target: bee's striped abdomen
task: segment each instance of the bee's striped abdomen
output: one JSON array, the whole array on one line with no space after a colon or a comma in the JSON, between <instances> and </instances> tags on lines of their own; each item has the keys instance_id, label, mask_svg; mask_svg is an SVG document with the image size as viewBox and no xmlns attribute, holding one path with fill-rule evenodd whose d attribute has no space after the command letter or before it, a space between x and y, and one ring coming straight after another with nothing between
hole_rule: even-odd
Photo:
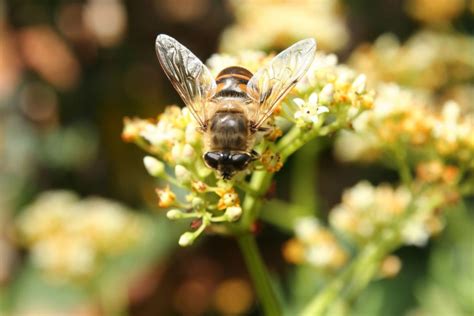
<instances>
[{"instance_id":1,"label":"bee's striped abdomen","mask_svg":"<svg viewBox=\"0 0 474 316\"><path fill-rule=\"evenodd\" d=\"M217 91L214 97L238 97L247 98L247 84L251 77L252 77L252 73L246 69L242 67L235 66L223 69L217 76L216 81L217 87Z\"/></svg>"}]
</instances>

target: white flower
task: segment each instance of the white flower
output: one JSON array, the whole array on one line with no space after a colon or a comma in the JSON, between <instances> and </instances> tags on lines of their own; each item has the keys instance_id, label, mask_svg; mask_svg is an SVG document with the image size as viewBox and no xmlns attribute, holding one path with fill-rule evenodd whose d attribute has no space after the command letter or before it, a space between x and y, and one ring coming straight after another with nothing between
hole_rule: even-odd
<instances>
[{"instance_id":1,"label":"white flower","mask_svg":"<svg viewBox=\"0 0 474 316\"><path fill-rule=\"evenodd\" d=\"M335 54L331 54L325 55L320 52L318 53L317 51L314 61L310 67L310 68L307 73L310 73L323 70L323 69L335 67L336 66L338 62L338 58Z\"/></svg>"},{"instance_id":2,"label":"white flower","mask_svg":"<svg viewBox=\"0 0 474 316\"><path fill-rule=\"evenodd\" d=\"M164 120L160 120L157 124L153 125L151 124L146 126L141 133L142 138L143 137L153 145L159 147L171 142L172 143L176 142L180 140L184 137L184 132L181 130L172 126L171 122Z\"/></svg>"},{"instance_id":3,"label":"white flower","mask_svg":"<svg viewBox=\"0 0 474 316\"><path fill-rule=\"evenodd\" d=\"M436 137L442 139L449 143L453 143L458 140L456 139L468 136L472 129L472 125L470 128L467 127L471 125L465 125L461 122L460 117L461 111L459 106L455 101L450 100L445 103L442 110L441 119L435 123L432 134ZM470 123L467 119L466 122Z\"/></svg>"},{"instance_id":4,"label":"white flower","mask_svg":"<svg viewBox=\"0 0 474 316\"><path fill-rule=\"evenodd\" d=\"M367 181L362 181L357 183L354 187L345 191L343 197L343 202L347 205L353 208L358 209L369 209L370 205L374 203L375 188Z\"/></svg>"},{"instance_id":5,"label":"white flower","mask_svg":"<svg viewBox=\"0 0 474 316\"><path fill-rule=\"evenodd\" d=\"M403 228L401 232L402 237L406 245L413 245L421 247L426 245L430 235L425 226L422 222L418 221L411 221L406 224Z\"/></svg>"},{"instance_id":6,"label":"white flower","mask_svg":"<svg viewBox=\"0 0 474 316\"><path fill-rule=\"evenodd\" d=\"M299 108L299 110L295 112L294 117L296 119L296 123L301 126L305 126L309 123L315 124L319 122L318 116L323 113L329 112L329 110L326 106L318 105L318 96L316 93L312 93L309 97L307 102L300 98L294 98L293 101Z\"/></svg>"},{"instance_id":7,"label":"white flower","mask_svg":"<svg viewBox=\"0 0 474 316\"><path fill-rule=\"evenodd\" d=\"M335 83L336 87L343 87L351 81L354 75L354 72L351 70L347 68L341 68Z\"/></svg>"},{"instance_id":8,"label":"white flower","mask_svg":"<svg viewBox=\"0 0 474 316\"><path fill-rule=\"evenodd\" d=\"M310 241L315 234L316 234L320 227L319 223L317 219L313 217L305 217L301 218L298 218L295 223L294 227L295 233L298 239L305 241Z\"/></svg>"},{"instance_id":9,"label":"white flower","mask_svg":"<svg viewBox=\"0 0 474 316\"><path fill-rule=\"evenodd\" d=\"M315 266L320 267L324 267L329 265L333 259L334 253L335 251L334 246L326 244L321 244L323 245L311 246L308 250L306 257L307 261Z\"/></svg>"}]
</instances>

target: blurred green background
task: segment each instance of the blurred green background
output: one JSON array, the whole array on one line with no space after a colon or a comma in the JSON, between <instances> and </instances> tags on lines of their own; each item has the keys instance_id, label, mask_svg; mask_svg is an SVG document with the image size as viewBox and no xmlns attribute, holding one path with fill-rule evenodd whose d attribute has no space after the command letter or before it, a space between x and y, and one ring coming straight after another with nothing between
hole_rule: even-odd
<instances>
[{"instance_id":1,"label":"blurred green background","mask_svg":"<svg viewBox=\"0 0 474 316\"><path fill-rule=\"evenodd\" d=\"M393 33L403 42L421 29L461 34L471 41L474 35L473 1L410 1L394 0L372 1L287 1L294 11L278 10L285 1L152 0L133 1L107 0L73 1L0 0L0 315L160 315L259 315L251 285L242 260L233 241L218 237L206 238L190 249L176 249L180 226L170 223L157 211L153 180L143 169L141 150L120 140L123 117L156 117L168 103L182 104L163 73L155 56L154 41L157 34L166 33L179 40L204 61L214 53L250 49L270 50L280 49L301 38L314 37L319 41L319 49L336 53L343 63L361 43L372 42L383 33ZM353 315L465 315L460 306L474 306L474 249L473 200L462 205L449 216L447 230L424 249L406 247L398 251L404 265L397 279L375 282L361 297ZM112 255L96 251L94 271L85 277L58 279L39 269L31 252L36 239L26 240L19 237L15 223L32 211L28 206L42 193L51 190L68 190L81 197L100 196L109 199L100 207L138 216L143 233L128 247ZM308 156L320 159L307 161L308 170L318 179L319 208L325 212L339 201L342 190L364 177L376 183L395 179L394 173L377 166L359 166L340 163L333 158L330 139L327 146ZM285 276L292 272L282 258L280 246L290 236L266 225L258 238L266 260L275 275ZM292 189L291 172L305 158L300 155L292 160L276 178L277 194L286 197ZM467 107L472 106L473 76L463 82L468 88ZM431 89L436 96L443 95L453 83L449 82ZM283 276L282 292L292 291L292 278ZM70 214L56 215L61 226L75 219ZM44 206L54 210L54 199ZM29 223L35 228L39 222Z\"/></svg>"}]
</instances>

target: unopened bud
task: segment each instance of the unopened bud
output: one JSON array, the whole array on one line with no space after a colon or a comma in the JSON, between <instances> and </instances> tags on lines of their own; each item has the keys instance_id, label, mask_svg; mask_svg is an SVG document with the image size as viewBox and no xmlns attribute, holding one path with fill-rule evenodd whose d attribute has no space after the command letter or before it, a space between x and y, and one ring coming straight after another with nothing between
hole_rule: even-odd
<instances>
[{"instance_id":1,"label":"unopened bud","mask_svg":"<svg viewBox=\"0 0 474 316\"><path fill-rule=\"evenodd\" d=\"M198 197L195 197L191 200L191 204L194 209L199 209L203 207L204 205L204 200L202 198Z\"/></svg>"},{"instance_id":2,"label":"unopened bud","mask_svg":"<svg viewBox=\"0 0 474 316\"><path fill-rule=\"evenodd\" d=\"M165 168L165 167L164 163L155 158L151 156L145 156L143 160L144 165L148 173L153 176L157 177L164 174Z\"/></svg>"},{"instance_id":3,"label":"unopened bud","mask_svg":"<svg viewBox=\"0 0 474 316\"><path fill-rule=\"evenodd\" d=\"M394 255L390 255L383 260L381 264L380 270L379 272L381 277L387 278L391 278L397 275L399 272L402 266L402 262L401 262L400 258Z\"/></svg>"},{"instance_id":4,"label":"unopened bud","mask_svg":"<svg viewBox=\"0 0 474 316\"><path fill-rule=\"evenodd\" d=\"M334 99L334 85L332 84L326 84L320 92L319 95L319 101L321 105L328 105L332 103Z\"/></svg>"},{"instance_id":5,"label":"unopened bud","mask_svg":"<svg viewBox=\"0 0 474 316\"><path fill-rule=\"evenodd\" d=\"M366 91L366 84L367 78L365 74L361 74L356 77L352 84L352 88L357 94L361 94Z\"/></svg>"},{"instance_id":6,"label":"unopened bud","mask_svg":"<svg viewBox=\"0 0 474 316\"><path fill-rule=\"evenodd\" d=\"M193 233L189 232L184 232L180 237L178 242L180 246L184 247L192 245L194 241L195 237Z\"/></svg>"},{"instance_id":7,"label":"unopened bud","mask_svg":"<svg viewBox=\"0 0 474 316\"><path fill-rule=\"evenodd\" d=\"M182 161L183 157L183 147L181 144L177 143L176 145L175 143L171 149L171 155L172 159L176 162L178 162Z\"/></svg>"},{"instance_id":8,"label":"unopened bud","mask_svg":"<svg viewBox=\"0 0 474 316\"><path fill-rule=\"evenodd\" d=\"M181 183L188 183L191 179L191 175L190 171L183 166L181 165L176 165L175 170L175 175L177 180Z\"/></svg>"},{"instance_id":9,"label":"unopened bud","mask_svg":"<svg viewBox=\"0 0 474 316\"><path fill-rule=\"evenodd\" d=\"M199 138L199 133L197 130L195 125L193 124L188 124L185 131L185 141L190 144L196 144Z\"/></svg>"},{"instance_id":10,"label":"unopened bud","mask_svg":"<svg viewBox=\"0 0 474 316\"><path fill-rule=\"evenodd\" d=\"M171 220L174 220L182 218L182 214L183 214L180 210L176 209L170 209L166 214L167 218Z\"/></svg>"},{"instance_id":11,"label":"unopened bud","mask_svg":"<svg viewBox=\"0 0 474 316\"><path fill-rule=\"evenodd\" d=\"M189 144L185 144L182 151L183 159L186 161L191 162L193 158L194 160L195 155L195 151L193 147Z\"/></svg>"},{"instance_id":12,"label":"unopened bud","mask_svg":"<svg viewBox=\"0 0 474 316\"><path fill-rule=\"evenodd\" d=\"M235 221L239 219L242 214L242 208L239 206L232 206L227 208L225 214L228 218L231 221Z\"/></svg>"}]
</instances>

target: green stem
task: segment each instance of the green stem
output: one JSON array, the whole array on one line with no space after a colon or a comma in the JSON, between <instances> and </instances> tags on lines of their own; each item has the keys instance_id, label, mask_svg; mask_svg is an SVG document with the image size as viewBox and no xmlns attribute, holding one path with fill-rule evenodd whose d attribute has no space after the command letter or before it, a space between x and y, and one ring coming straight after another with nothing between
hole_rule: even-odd
<instances>
[{"instance_id":1,"label":"green stem","mask_svg":"<svg viewBox=\"0 0 474 316\"><path fill-rule=\"evenodd\" d=\"M277 150L280 154L283 161L286 161L286 159L300 148L309 141L317 136L318 136L319 130L317 129L313 129L306 131L301 130L300 128L295 126L288 134L283 141L283 138L277 145Z\"/></svg>"},{"instance_id":2,"label":"green stem","mask_svg":"<svg viewBox=\"0 0 474 316\"><path fill-rule=\"evenodd\" d=\"M240 222L240 230L241 234L238 238L239 245L256 288L257 294L261 302L266 316L281 315L281 310L280 305L272 288L268 274L259 253L253 236L249 234L251 226L259 214L262 204L262 197L270 186L273 174L266 171L255 171L252 176L250 182L246 188L248 191L245 195L242 205L243 213ZM302 131L299 127L295 126L278 142L276 149L281 155L283 162L292 154L306 143L319 135L325 135L338 126L339 124L336 122L321 129L317 128L307 131Z\"/></svg>"},{"instance_id":3,"label":"green stem","mask_svg":"<svg viewBox=\"0 0 474 316\"><path fill-rule=\"evenodd\" d=\"M279 302L272 286L270 277L267 272L266 268L261 257L254 236L248 233L237 236L237 240L252 279L256 292L265 315L270 316L275 316L282 315Z\"/></svg>"},{"instance_id":4,"label":"green stem","mask_svg":"<svg viewBox=\"0 0 474 316\"><path fill-rule=\"evenodd\" d=\"M296 204L304 206L305 211L300 215L303 216L318 215L319 204L317 190L317 167L316 165L318 157L322 147L320 142L314 140L307 144L299 151L295 153L292 163L292 171L290 190L291 201Z\"/></svg>"},{"instance_id":5,"label":"green stem","mask_svg":"<svg viewBox=\"0 0 474 316\"><path fill-rule=\"evenodd\" d=\"M399 148L396 148L394 154L397 166L399 176L403 184L410 190L412 189L411 185L413 181L413 179L407 159L407 155L403 148L400 146L395 145Z\"/></svg>"},{"instance_id":6,"label":"green stem","mask_svg":"<svg viewBox=\"0 0 474 316\"><path fill-rule=\"evenodd\" d=\"M301 314L301 316L318 316L323 315L331 303L341 296L342 292L347 289L346 295L350 298L357 294L361 289L365 288L378 270L379 263L384 257L388 253L394 249L399 243L399 235L393 231L389 234L383 234L380 239L373 243L367 245L345 270L338 275L329 285L310 301Z\"/></svg>"},{"instance_id":7,"label":"green stem","mask_svg":"<svg viewBox=\"0 0 474 316\"><path fill-rule=\"evenodd\" d=\"M97 292L101 309L104 314L105 315L124 316L128 316L127 307L127 301L126 294L122 287L118 286L118 288L115 280L109 278L105 278L98 281L97 288L98 286ZM115 291L109 291L114 287Z\"/></svg>"},{"instance_id":8,"label":"green stem","mask_svg":"<svg viewBox=\"0 0 474 316\"><path fill-rule=\"evenodd\" d=\"M319 293L310 301L301 314L303 316L319 316L324 314L330 304L334 302L337 298L343 298L347 301L353 300L369 283L374 277L378 271L380 263L386 255L394 250L401 244L400 231L408 221L412 220L412 216L416 206L415 200L412 200L406 208L404 212L404 216L389 229L382 231L379 235L375 237L373 242L367 244L345 270L341 273L323 290ZM437 199L432 201L428 209L433 210L441 205L443 201Z\"/></svg>"},{"instance_id":9,"label":"green stem","mask_svg":"<svg viewBox=\"0 0 474 316\"><path fill-rule=\"evenodd\" d=\"M290 156L304 145L310 141L318 136L325 136L341 128L341 121L335 121L327 126L319 127L319 126L308 130L304 130L295 125L280 141L277 145L276 150L280 153L283 163Z\"/></svg>"},{"instance_id":10,"label":"green stem","mask_svg":"<svg viewBox=\"0 0 474 316\"><path fill-rule=\"evenodd\" d=\"M240 223L244 230L248 230L254 221L258 216L262 203L261 198L263 194L267 191L269 186L270 186L273 174L265 171L255 171L252 176L252 177L248 186L255 194L246 194L242 205L243 213Z\"/></svg>"},{"instance_id":11,"label":"green stem","mask_svg":"<svg viewBox=\"0 0 474 316\"><path fill-rule=\"evenodd\" d=\"M257 198L259 193L258 191L251 187L248 183L244 181L239 181L241 182L235 182L235 186L243 191L247 194L253 195L253 196Z\"/></svg>"},{"instance_id":12,"label":"green stem","mask_svg":"<svg viewBox=\"0 0 474 316\"><path fill-rule=\"evenodd\" d=\"M279 149L284 148L289 145L293 142L300 137L300 128L295 125L288 131L290 132L286 133L284 137L279 141L277 145L277 149Z\"/></svg>"}]
</instances>

